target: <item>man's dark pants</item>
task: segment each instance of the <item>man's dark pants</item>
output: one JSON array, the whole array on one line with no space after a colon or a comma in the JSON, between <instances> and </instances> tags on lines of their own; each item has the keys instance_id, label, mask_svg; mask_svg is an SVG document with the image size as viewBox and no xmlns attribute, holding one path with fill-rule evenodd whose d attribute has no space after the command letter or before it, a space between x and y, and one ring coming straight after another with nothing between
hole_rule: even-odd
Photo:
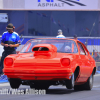
<instances>
[{"instance_id":1,"label":"man's dark pants","mask_svg":"<svg viewBox=\"0 0 100 100\"><path fill-rule=\"evenodd\" d=\"M2 54L1 60L0 73L1 75L3 72L3 70L2 70L4 66L3 62L4 62L5 57L6 57L11 54L16 54L16 50L12 50L12 51L5 50Z\"/></svg>"}]
</instances>

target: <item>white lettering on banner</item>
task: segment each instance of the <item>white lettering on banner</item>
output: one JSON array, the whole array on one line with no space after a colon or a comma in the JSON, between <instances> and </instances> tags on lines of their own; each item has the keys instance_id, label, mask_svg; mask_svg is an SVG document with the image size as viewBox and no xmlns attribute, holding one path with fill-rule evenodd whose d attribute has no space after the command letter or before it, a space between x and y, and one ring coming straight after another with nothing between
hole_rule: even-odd
<instances>
[{"instance_id":1,"label":"white lettering on banner","mask_svg":"<svg viewBox=\"0 0 100 100\"><path fill-rule=\"evenodd\" d=\"M31 9L36 10L70 10L74 9L75 11L75 9L80 10L92 10L90 9L94 10L92 9L96 10L100 7L98 5L99 1L100 0L92 0L92 3L91 0L30 0L30 3L29 0L25 0L25 9L26 9L30 10L29 9L33 10Z\"/></svg>"},{"instance_id":2,"label":"white lettering on banner","mask_svg":"<svg viewBox=\"0 0 100 100\"><path fill-rule=\"evenodd\" d=\"M0 89L0 94L5 95L45 95L46 94L46 90L43 90L39 89L41 90L31 89L24 89L26 90L22 89L8 89L4 88L6 89Z\"/></svg>"},{"instance_id":3,"label":"white lettering on banner","mask_svg":"<svg viewBox=\"0 0 100 100\"><path fill-rule=\"evenodd\" d=\"M39 2L38 7L49 7L47 6L52 7L64 7L64 3L40 3Z\"/></svg>"}]
</instances>

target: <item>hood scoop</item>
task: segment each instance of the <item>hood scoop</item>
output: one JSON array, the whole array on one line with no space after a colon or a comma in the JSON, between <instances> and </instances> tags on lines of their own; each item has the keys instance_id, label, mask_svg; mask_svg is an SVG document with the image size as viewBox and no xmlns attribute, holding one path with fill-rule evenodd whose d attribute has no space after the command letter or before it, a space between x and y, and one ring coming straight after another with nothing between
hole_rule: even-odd
<instances>
[{"instance_id":1,"label":"hood scoop","mask_svg":"<svg viewBox=\"0 0 100 100\"><path fill-rule=\"evenodd\" d=\"M33 53L34 51L34 56L41 56L39 55L48 56L53 56L56 52L57 54L57 50L56 46L55 46L51 44L37 44L39 45L35 45L32 49Z\"/></svg>"}]
</instances>

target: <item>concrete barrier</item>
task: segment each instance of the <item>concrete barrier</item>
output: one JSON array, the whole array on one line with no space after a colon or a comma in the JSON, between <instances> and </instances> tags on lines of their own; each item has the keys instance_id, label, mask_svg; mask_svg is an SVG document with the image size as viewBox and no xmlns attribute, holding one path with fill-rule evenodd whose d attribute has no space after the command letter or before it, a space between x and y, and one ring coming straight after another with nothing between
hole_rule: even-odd
<instances>
[{"instance_id":1,"label":"concrete barrier","mask_svg":"<svg viewBox=\"0 0 100 100\"><path fill-rule=\"evenodd\" d=\"M3 50L3 46L0 45L0 56L2 56L2 52L5 50Z\"/></svg>"},{"instance_id":2,"label":"concrete barrier","mask_svg":"<svg viewBox=\"0 0 100 100\"><path fill-rule=\"evenodd\" d=\"M96 62L96 67L97 71L100 71L100 62Z\"/></svg>"}]
</instances>

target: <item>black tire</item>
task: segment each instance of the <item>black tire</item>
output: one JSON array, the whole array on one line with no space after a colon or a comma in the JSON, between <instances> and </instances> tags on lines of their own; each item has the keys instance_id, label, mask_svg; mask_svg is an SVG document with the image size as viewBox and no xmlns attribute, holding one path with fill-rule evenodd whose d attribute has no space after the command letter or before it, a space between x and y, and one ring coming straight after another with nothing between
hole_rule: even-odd
<instances>
[{"instance_id":1,"label":"black tire","mask_svg":"<svg viewBox=\"0 0 100 100\"><path fill-rule=\"evenodd\" d=\"M80 85L76 85L74 86L74 90L84 90L84 84Z\"/></svg>"},{"instance_id":2,"label":"black tire","mask_svg":"<svg viewBox=\"0 0 100 100\"><path fill-rule=\"evenodd\" d=\"M66 80L65 83L66 81L66 85L67 89L71 89L74 88L75 78L74 74L73 74L70 80Z\"/></svg>"},{"instance_id":3,"label":"black tire","mask_svg":"<svg viewBox=\"0 0 100 100\"><path fill-rule=\"evenodd\" d=\"M93 81L94 77L92 73L91 75L88 79L88 81L84 84L80 85L76 85L74 86L74 90L91 90L93 86Z\"/></svg>"},{"instance_id":4,"label":"black tire","mask_svg":"<svg viewBox=\"0 0 100 100\"><path fill-rule=\"evenodd\" d=\"M31 83L30 86L31 90L32 89L36 87L34 83Z\"/></svg>"},{"instance_id":5,"label":"black tire","mask_svg":"<svg viewBox=\"0 0 100 100\"><path fill-rule=\"evenodd\" d=\"M10 78L8 79L10 84L10 85L12 89L18 89L21 83L21 80L17 79Z\"/></svg>"},{"instance_id":6,"label":"black tire","mask_svg":"<svg viewBox=\"0 0 100 100\"><path fill-rule=\"evenodd\" d=\"M91 90L93 86L94 75L92 73L91 75L88 79L88 80L84 85L86 90Z\"/></svg>"}]
</instances>

